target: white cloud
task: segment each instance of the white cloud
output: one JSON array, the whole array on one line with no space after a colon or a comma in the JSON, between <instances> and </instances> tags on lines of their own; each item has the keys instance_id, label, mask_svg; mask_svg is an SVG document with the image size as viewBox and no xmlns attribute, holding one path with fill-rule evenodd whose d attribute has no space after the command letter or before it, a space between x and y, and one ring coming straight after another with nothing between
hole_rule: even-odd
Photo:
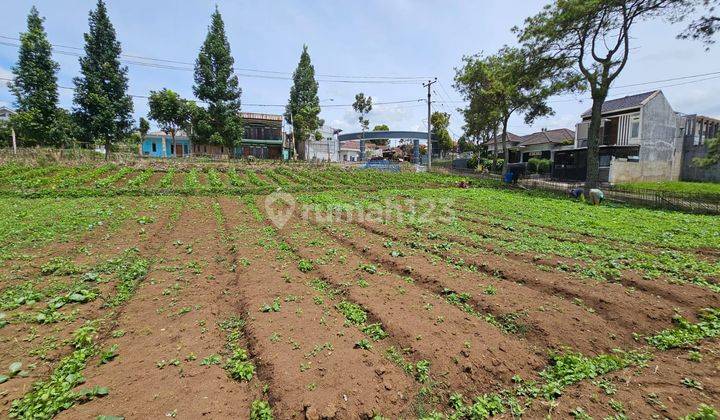
<instances>
[{"instance_id":1,"label":"white cloud","mask_svg":"<svg viewBox=\"0 0 720 420\"><path fill-rule=\"evenodd\" d=\"M13 73L10 70L0 66L0 82L4 85L7 80L5 79L13 79L14 77Z\"/></svg>"}]
</instances>

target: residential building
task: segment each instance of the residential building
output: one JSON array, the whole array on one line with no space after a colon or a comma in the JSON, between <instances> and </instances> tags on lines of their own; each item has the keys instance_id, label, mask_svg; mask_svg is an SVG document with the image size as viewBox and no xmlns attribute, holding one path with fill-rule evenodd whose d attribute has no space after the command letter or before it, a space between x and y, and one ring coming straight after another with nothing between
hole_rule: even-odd
<instances>
[{"instance_id":1,"label":"residential building","mask_svg":"<svg viewBox=\"0 0 720 420\"><path fill-rule=\"evenodd\" d=\"M339 151L339 161L344 162L355 162L360 161L360 140L349 140L341 143ZM382 156L382 148L372 143L366 142L365 145L365 159L369 160L374 157Z\"/></svg>"},{"instance_id":2,"label":"residential building","mask_svg":"<svg viewBox=\"0 0 720 420\"><path fill-rule=\"evenodd\" d=\"M534 158L546 159L554 162L556 152L573 148L575 141L575 131L563 128L550 130L544 129L538 132L523 136L523 141L516 147L520 154L520 161L525 163Z\"/></svg>"},{"instance_id":3,"label":"residential building","mask_svg":"<svg viewBox=\"0 0 720 420\"><path fill-rule=\"evenodd\" d=\"M509 163L516 163L520 162L521 156L519 145L526 139L522 136L519 136L507 131L507 137L506 146L509 152ZM493 154L495 150L495 143L497 143L497 152L498 156L502 157L504 152L502 138L502 134L498 134L496 139L494 138L482 144L487 148L488 153Z\"/></svg>"},{"instance_id":4,"label":"residential building","mask_svg":"<svg viewBox=\"0 0 720 420\"><path fill-rule=\"evenodd\" d=\"M340 159L340 145L337 136L340 130L324 125L318 130L321 134L321 139L317 140L313 134L310 138L304 141L301 148L304 152L303 158L308 161L315 161L338 162Z\"/></svg>"},{"instance_id":5,"label":"residential building","mask_svg":"<svg viewBox=\"0 0 720 420\"><path fill-rule=\"evenodd\" d=\"M604 102L602 109L601 132L599 142L599 173L601 182L657 181L679 179L682 147L683 117L674 111L661 90L656 90ZM573 149L556 152L554 160L553 177L571 180L585 180L587 172L587 148L591 111L587 110L581 116L582 121L577 124L575 143Z\"/></svg>"},{"instance_id":6,"label":"residential building","mask_svg":"<svg viewBox=\"0 0 720 420\"><path fill-rule=\"evenodd\" d=\"M243 119L244 133L241 143L235 147L235 157L246 157L253 156L257 158L268 159L288 159L284 135L282 130L283 116L276 114L268 114L243 112L241 115Z\"/></svg>"},{"instance_id":7,"label":"residential building","mask_svg":"<svg viewBox=\"0 0 720 420\"><path fill-rule=\"evenodd\" d=\"M220 157L226 157L233 156L237 158L246 157L253 157L263 159L288 159L285 135L282 131L283 115L242 112L241 116L243 121L243 135L241 140L233 149L223 145L205 144L192 144L192 155Z\"/></svg>"},{"instance_id":8,"label":"residential building","mask_svg":"<svg viewBox=\"0 0 720 420\"><path fill-rule=\"evenodd\" d=\"M5 121L9 120L11 115L12 115L16 112L9 108L4 106L0 106L0 121Z\"/></svg>"},{"instance_id":9,"label":"residential building","mask_svg":"<svg viewBox=\"0 0 720 420\"><path fill-rule=\"evenodd\" d=\"M145 137L140 146L140 152L142 156L161 158L166 157L180 157L190 155L190 141L187 135L183 132L176 133L175 140L175 148L172 147L172 139L171 135L161 131L149 132Z\"/></svg>"},{"instance_id":10,"label":"residential building","mask_svg":"<svg viewBox=\"0 0 720 420\"><path fill-rule=\"evenodd\" d=\"M720 163L709 167L699 167L693 163L695 159L706 157L708 152L707 145L707 140L715 138L720 134L720 119L697 115L687 115L684 119L684 135L682 151L682 156L681 179L685 181L697 181L720 182Z\"/></svg>"},{"instance_id":11,"label":"residential building","mask_svg":"<svg viewBox=\"0 0 720 420\"><path fill-rule=\"evenodd\" d=\"M572 149L575 141L575 133L571 130L562 128L549 130L545 129L537 132L522 136L507 132L507 145L509 152L509 163L526 163L532 158L539 158L553 160L557 151L562 150ZM493 153L495 149L495 142L493 138L488 142L484 143L489 153ZM498 154L501 158L503 153L502 142L502 136L498 135L497 142Z\"/></svg>"}]
</instances>

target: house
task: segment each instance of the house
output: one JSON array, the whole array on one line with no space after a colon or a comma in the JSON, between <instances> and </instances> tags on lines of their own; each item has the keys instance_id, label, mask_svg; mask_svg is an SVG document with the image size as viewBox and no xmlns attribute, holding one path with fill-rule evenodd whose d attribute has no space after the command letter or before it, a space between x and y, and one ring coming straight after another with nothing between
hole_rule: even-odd
<instances>
[{"instance_id":1,"label":"house","mask_svg":"<svg viewBox=\"0 0 720 420\"><path fill-rule=\"evenodd\" d=\"M509 132L507 134L507 145L509 152L509 163L526 163L532 158L536 158L547 159L553 161L555 157L555 153L560 150L572 149L575 141L575 133L571 130L563 128L561 129L543 130L523 136L519 136ZM494 151L495 145L494 138L483 144L491 155ZM502 158L502 136L498 135L497 141L498 155Z\"/></svg>"},{"instance_id":2,"label":"house","mask_svg":"<svg viewBox=\"0 0 720 420\"><path fill-rule=\"evenodd\" d=\"M13 115L15 112L9 108L4 106L0 106L0 121L6 121L10 119L11 115Z\"/></svg>"},{"instance_id":3,"label":"house","mask_svg":"<svg viewBox=\"0 0 720 420\"><path fill-rule=\"evenodd\" d=\"M521 156L519 148L519 145L525 140L523 136L519 136L507 131L507 142L506 146L509 152L509 163L516 163L520 162ZM497 136L482 144L490 154L493 154L495 150L495 143L497 143L497 155L502 158L503 152L502 135L498 134Z\"/></svg>"},{"instance_id":4,"label":"house","mask_svg":"<svg viewBox=\"0 0 720 420\"><path fill-rule=\"evenodd\" d=\"M534 158L546 159L554 162L556 152L559 151L573 148L575 141L575 131L563 128L561 129L554 129L550 130L544 129L538 132L523 136L523 141L516 147L520 153L520 161L525 163Z\"/></svg>"},{"instance_id":5,"label":"house","mask_svg":"<svg viewBox=\"0 0 720 420\"><path fill-rule=\"evenodd\" d=\"M344 162L355 162L360 161L360 140L349 140L341 143L339 151L339 161ZM372 143L366 142L365 145L365 159L368 160L377 156L382 156L382 148Z\"/></svg>"},{"instance_id":6,"label":"house","mask_svg":"<svg viewBox=\"0 0 720 420\"><path fill-rule=\"evenodd\" d=\"M282 129L283 119L283 115L273 114L253 113L243 112L241 115L243 120L244 132L240 145L236 145L234 153L236 157L246 157L253 156L257 158L268 159L281 159L286 160L288 157L287 147L284 134Z\"/></svg>"},{"instance_id":7,"label":"house","mask_svg":"<svg viewBox=\"0 0 720 420\"><path fill-rule=\"evenodd\" d=\"M657 90L606 101L602 107L601 133L599 141L599 166L600 182L616 182L678 180L680 176L683 124L683 117L676 113L660 90ZM587 110L581 116L582 121L577 124L575 143L573 148L555 153L553 176L562 179L583 181L587 176L587 148L591 111Z\"/></svg>"},{"instance_id":8,"label":"house","mask_svg":"<svg viewBox=\"0 0 720 420\"><path fill-rule=\"evenodd\" d=\"M140 146L140 152L142 156L161 158L164 157L180 157L190 155L190 141L187 135L183 132L177 132L175 136L175 148L172 147L172 139L171 135L161 131L155 131L147 134L142 142Z\"/></svg>"},{"instance_id":9,"label":"house","mask_svg":"<svg viewBox=\"0 0 720 420\"><path fill-rule=\"evenodd\" d=\"M335 129L331 127L323 125L318 131L321 133L321 139L317 140L313 134L310 138L304 141L301 147L304 153L303 158L308 161L321 161L338 162L340 159L340 145L337 136L341 130Z\"/></svg>"},{"instance_id":10,"label":"house","mask_svg":"<svg viewBox=\"0 0 720 420\"><path fill-rule=\"evenodd\" d=\"M286 140L282 129L283 115L242 112L241 116L243 121L243 135L241 140L233 149L223 145L207 144L192 144L192 154L219 157L233 156L238 158L251 156L262 159L288 159Z\"/></svg>"},{"instance_id":11,"label":"house","mask_svg":"<svg viewBox=\"0 0 720 420\"><path fill-rule=\"evenodd\" d=\"M694 164L694 159L706 157L708 152L707 145L707 140L715 138L720 134L720 119L697 115L688 115L684 117L684 136L682 150L682 164L680 178L684 181L720 182L720 163L709 167L699 167Z\"/></svg>"}]
</instances>

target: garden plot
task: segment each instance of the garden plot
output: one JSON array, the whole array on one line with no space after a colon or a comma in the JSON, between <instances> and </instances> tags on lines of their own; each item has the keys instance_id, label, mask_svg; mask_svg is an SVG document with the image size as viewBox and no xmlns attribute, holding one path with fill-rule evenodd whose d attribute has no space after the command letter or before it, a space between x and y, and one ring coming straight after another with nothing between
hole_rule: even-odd
<instances>
[{"instance_id":1,"label":"garden plot","mask_svg":"<svg viewBox=\"0 0 720 420\"><path fill-rule=\"evenodd\" d=\"M126 169L109 165L88 169L0 167L0 190L18 192L20 187L49 198L1 198L0 207L8 216L0 222L0 370L0 416L82 418L104 416L201 418L464 418L513 417L676 418L697 412L711 413L720 397L720 301L718 295L720 228L711 217L619 207L592 207L566 200L484 188L452 189L456 178L430 174L393 174L285 167L252 168ZM274 225L263 194L279 189L294 192L300 205L281 229ZM379 206L386 210L378 220L349 219L350 212ZM428 220L428 216L451 208L455 218ZM332 222L319 217L327 209L347 218ZM114 191L106 197L91 197L100 191Z\"/></svg>"}]
</instances>

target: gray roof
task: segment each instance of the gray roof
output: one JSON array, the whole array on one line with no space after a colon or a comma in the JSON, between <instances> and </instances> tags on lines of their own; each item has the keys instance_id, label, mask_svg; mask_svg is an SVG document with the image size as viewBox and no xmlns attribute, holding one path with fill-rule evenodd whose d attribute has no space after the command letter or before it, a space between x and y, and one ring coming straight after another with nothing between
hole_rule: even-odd
<instances>
[{"instance_id":1,"label":"gray roof","mask_svg":"<svg viewBox=\"0 0 720 420\"><path fill-rule=\"evenodd\" d=\"M615 99L603 102L602 113L604 114L625 109L641 107L645 101L659 92L659 90L652 91L634 95L626 96L622 98ZM591 109L588 109L580 116L587 117L591 116Z\"/></svg>"},{"instance_id":2,"label":"gray roof","mask_svg":"<svg viewBox=\"0 0 720 420\"><path fill-rule=\"evenodd\" d=\"M564 129L557 129L541 131L524 136L524 140L519 146L527 146L541 144L562 144L568 142L574 142L575 138L575 132L571 130L562 128Z\"/></svg>"}]
</instances>

